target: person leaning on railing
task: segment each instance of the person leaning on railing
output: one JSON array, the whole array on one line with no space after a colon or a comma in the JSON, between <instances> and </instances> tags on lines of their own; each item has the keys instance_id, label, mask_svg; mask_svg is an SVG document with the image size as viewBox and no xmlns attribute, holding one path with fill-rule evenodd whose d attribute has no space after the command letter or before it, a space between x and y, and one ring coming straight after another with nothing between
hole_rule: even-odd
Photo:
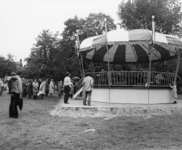
<instances>
[{"instance_id":1,"label":"person leaning on railing","mask_svg":"<svg viewBox=\"0 0 182 150\"><path fill-rule=\"evenodd\" d=\"M154 81L157 85L161 85L162 82L160 81L164 80L164 76L163 78L162 74L158 74L154 77Z\"/></svg>"}]
</instances>

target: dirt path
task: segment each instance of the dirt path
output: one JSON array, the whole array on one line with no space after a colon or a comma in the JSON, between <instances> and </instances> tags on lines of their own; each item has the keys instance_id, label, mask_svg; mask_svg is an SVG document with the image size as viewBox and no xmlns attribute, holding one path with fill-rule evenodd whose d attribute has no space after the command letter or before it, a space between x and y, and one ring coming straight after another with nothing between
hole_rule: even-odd
<instances>
[{"instance_id":1,"label":"dirt path","mask_svg":"<svg viewBox=\"0 0 182 150\"><path fill-rule=\"evenodd\" d=\"M18 119L12 119L8 117L9 97L7 94L0 98L0 150L56 150L60 149L69 150L81 150L79 149L88 150L117 150L126 149L139 150L146 149L150 150L157 149L182 149L182 145L181 141L182 137L182 127L181 129L182 119L181 110L175 110L175 109L168 114L162 114L158 115L154 114L149 114L149 111L144 111L145 115L130 115L129 112L137 112L129 109L124 113L129 115L123 115L123 112L117 113L116 109L108 110L101 115L96 117L90 117L87 115L84 117L78 116L73 118L74 113L81 114L85 114L94 113L94 110L72 110L70 114L65 110L61 111L62 115L57 115L53 116L49 114L55 110L55 105L59 106L59 101L56 97L40 100L24 99L24 107ZM107 115L109 111L116 116L105 117L103 114ZM98 114L97 110L94 114Z\"/></svg>"}]
</instances>

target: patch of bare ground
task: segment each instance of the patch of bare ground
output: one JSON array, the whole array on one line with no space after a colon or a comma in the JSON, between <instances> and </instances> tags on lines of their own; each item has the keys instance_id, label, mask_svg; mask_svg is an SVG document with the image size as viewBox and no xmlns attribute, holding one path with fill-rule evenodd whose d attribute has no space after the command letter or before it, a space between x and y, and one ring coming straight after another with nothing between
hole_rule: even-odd
<instances>
[{"instance_id":1,"label":"patch of bare ground","mask_svg":"<svg viewBox=\"0 0 182 150\"><path fill-rule=\"evenodd\" d=\"M181 108L173 107L167 109L161 108L151 109L150 107L142 108L124 108L120 109L118 108L96 109L64 109L57 106L60 105L59 101L55 96L52 98L48 97L43 100L24 99L24 107L18 119L12 119L8 117L9 96L5 94L0 99L0 150L56 150L60 149L69 150L81 150L79 149L88 150L124 150L128 149L135 150L178 150L182 150L182 145L181 141L182 137L182 130L181 126L182 122Z\"/></svg>"}]
</instances>

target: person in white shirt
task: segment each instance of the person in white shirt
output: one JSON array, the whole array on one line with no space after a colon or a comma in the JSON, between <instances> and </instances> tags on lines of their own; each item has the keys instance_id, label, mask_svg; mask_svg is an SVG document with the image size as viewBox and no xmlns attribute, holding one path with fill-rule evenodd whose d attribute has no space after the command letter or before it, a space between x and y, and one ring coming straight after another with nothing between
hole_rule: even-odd
<instances>
[{"instance_id":1,"label":"person in white shirt","mask_svg":"<svg viewBox=\"0 0 182 150\"><path fill-rule=\"evenodd\" d=\"M83 105L86 105L88 104L90 107L91 103L91 98L93 86L93 82L94 82L93 78L90 76L86 76L83 81L83 84L85 92L85 97L83 101ZM88 97L88 103L86 104L87 100Z\"/></svg>"},{"instance_id":2,"label":"person in white shirt","mask_svg":"<svg viewBox=\"0 0 182 150\"><path fill-rule=\"evenodd\" d=\"M70 78L71 74L68 72L67 71L66 76L64 79L64 94L65 92L64 97L64 103L66 104L70 104L68 102L70 90L70 86L72 83Z\"/></svg>"}]
</instances>

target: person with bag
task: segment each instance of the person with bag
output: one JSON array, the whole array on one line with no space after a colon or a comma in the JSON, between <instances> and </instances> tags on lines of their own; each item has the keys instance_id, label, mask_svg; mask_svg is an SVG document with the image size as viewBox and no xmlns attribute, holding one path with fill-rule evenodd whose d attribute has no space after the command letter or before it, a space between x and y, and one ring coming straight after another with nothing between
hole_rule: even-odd
<instances>
[{"instance_id":1,"label":"person with bag","mask_svg":"<svg viewBox=\"0 0 182 150\"><path fill-rule=\"evenodd\" d=\"M18 118L18 111L17 106L21 107L20 108L21 111L22 109L23 104L22 93L22 81L19 75L20 74L16 75L16 73L12 72L11 76L12 76L10 80L11 80L11 89L10 93L11 95L11 99L9 107L9 117L12 118Z\"/></svg>"}]
</instances>

